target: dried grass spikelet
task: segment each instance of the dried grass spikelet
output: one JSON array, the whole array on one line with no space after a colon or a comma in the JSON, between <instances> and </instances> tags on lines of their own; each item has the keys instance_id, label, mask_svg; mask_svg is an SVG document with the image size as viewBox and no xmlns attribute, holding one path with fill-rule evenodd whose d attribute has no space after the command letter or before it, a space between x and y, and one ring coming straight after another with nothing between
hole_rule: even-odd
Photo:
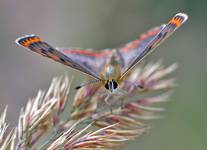
<instances>
[{"instance_id":1,"label":"dried grass spikelet","mask_svg":"<svg viewBox=\"0 0 207 150\"><path fill-rule=\"evenodd\" d=\"M48 134L60 121L60 115L63 111L67 102L70 89L71 82L68 78L67 76L59 78L54 78L52 82L50 87L46 93L43 91L39 91L36 97L29 100L25 108L22 108L20 114L18 128L18 148L21 149L27 149L34 146L39 139L43 136Z\"/></svg>"},{"instance_id":2,"label":"dried grass spikelet","mask_svg":"<svg viewBox=\"0 0 207 150\"><path fill-rule=\"evenodd\" d=\"M168 79L165 77L176 69L177 65L174 64L166 68L164 68L161 61L155 63L141 64L130 73L126 78L128 82L124 82L120 87L125 90L127 94L112 95L109 100L113 107L112 112L110 111L110 107L104 103L104 89L102 87L92 86L88 86L79 90L74 98L72 106L72 112L63 120L60 116L66 108L66 105L70 95L69 94L71 82L67 76L58 78L54 78L47 92L39 91L36 97L30 99L25 107L21 109L18 126L17 127L18 132L17 144L15 144L16 130L15 128L11 130L5 140L5 131L8 125L5 123L6 109L2 114L0 118L0 150L3 150L7 148L21 150L28 150L32 149L45 150L55 150L64 149L68 150L73 149L120 149L127 141L132 140L140 136L144 133L148 132L150 126L147 121L152 119L161 118L159 113L165 110L155 105L167 101L170 94L170 89L175 86L174 79ZM132 83L137 83L141 84L145 87L141 90L132 84Z\"/></svg>"},{"instance_id":3,"label":"dried grass spikelet","mask_svg":"<svg viewBox=\"0 0 207 150\"><path fill-rule=\"evenodd\" d=\"M4 150L8 149L13 150L15 148L16 132L16 128L11 129L7 135L5 135L6 133L6 131L9 125L5 122L7 110L7 108L6 106L3 112L0 117L0 150Z\"/></svg>"}]
</instances>

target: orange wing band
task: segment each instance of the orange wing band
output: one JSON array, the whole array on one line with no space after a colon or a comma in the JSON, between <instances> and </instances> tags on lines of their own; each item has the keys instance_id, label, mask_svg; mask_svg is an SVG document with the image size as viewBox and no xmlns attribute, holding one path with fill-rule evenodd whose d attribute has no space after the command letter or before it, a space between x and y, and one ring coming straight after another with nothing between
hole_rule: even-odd
<instances>
[{"instance_id":1,"label":"orange wing band","mask_svg":"<svg viewBox=\"0 0 207 150\"><path fill-rule=\"evenodd\" d=\"M33 35L29 36L27 36L19 38L17 41L17 43L23 46L24 47L28 48L31 44L41 42L43 41L38 37Z\"/></svg>"},{"instance_id":2,"label":"orange wing band","mask_svg":"<svg viewBox=\"0 0 207 150\"><path fill-rule=\"evenodd\" d=\"M169 24L173 24L177 27L178 27L182 24L185 19L184 16L180 15L176 15L176 16L172 18L169 22Z\"/></svg>"}]
</instances>

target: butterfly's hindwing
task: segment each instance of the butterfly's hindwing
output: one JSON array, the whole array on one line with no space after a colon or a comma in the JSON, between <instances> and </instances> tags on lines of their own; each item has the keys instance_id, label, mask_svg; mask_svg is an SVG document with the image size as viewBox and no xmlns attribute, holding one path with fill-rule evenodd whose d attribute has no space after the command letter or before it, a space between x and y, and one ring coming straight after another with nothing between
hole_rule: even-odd
<instances>
[{"instance_id":1,"label":"butterfly's hindwing","mask_svg":"<svg viewBox=\"0 0 207 150\"><path fill-rule=\"evenodd\" d=\"M71 48L67 49L61 50L64 54L73 60L76 61L80 62L82 65L86 66L92 70L97 74L98 74L102 71L104 67L107 62L107 58L112 54L112 50L110 49L105 50L98 52L88 50Z\"/></svg>"}]
</instances>

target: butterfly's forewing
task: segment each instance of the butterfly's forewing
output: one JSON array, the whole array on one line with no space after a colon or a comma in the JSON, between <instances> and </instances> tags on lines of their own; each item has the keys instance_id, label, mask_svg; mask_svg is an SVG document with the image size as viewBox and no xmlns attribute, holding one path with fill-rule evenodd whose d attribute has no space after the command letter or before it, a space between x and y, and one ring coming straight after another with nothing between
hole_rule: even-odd
<instances>
[{"instance_id":1,"label":"butterfly's forewing","mask_svg":"<svg viewBox=\"0 0 207 150\"><path fill-rule=\"evenodd\" d=\"M83 64L83 60L79 59L74 60L71 58L69 56L67 52L61 51L57 49L56 49L45 42L37 36L35 35L26 35L28 36L24 36L17 39L16 42L19 45L29 49L42 55L46 57L48 57L63 64L71 67L82 72L91 76L99 80L100 80L99 75L94 72L90 69L92 68L88 66ZM82 59L84 59L83 57Z\"/></svg>"},{"instance_id":2,"label":"butterfly's forewing","mask_svg":"<svg viewBox=\"0 0 207 150\"><path fill-rule=\"evenodd\" d=\"M141 48L140 47L139 51L136 56L128 66L123 72L121 77L120 78L120 79L124 77L134 66L138 63L148 54L162 42L168 37L178 28L188 19L188 17L187 15L182 13L177 13L168 23L168 24L161 26L161 28L159 32L148 42Z\"/></svg>"}]
</instances>

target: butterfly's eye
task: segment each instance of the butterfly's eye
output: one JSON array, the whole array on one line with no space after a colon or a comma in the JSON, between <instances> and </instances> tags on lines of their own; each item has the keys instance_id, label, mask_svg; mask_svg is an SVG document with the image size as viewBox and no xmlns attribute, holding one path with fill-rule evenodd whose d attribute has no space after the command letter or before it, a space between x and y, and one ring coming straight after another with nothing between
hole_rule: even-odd
<instances>
[{"instance_id":1,"label":"butterfly's eye","mask_svg":"<svg viewBox=\"0 0 207 150\"><path fill-rule=\"evenodd\" d=\"M105 84L105 88L108 89L109 89L109 81L107 79L107 82Z\"/></svg>"},{"instance_id":2,"label":"butterfly's eye","mask_svg":"<svg viewBox=\"0 0 207 150\"><path fill-rule=\"evenodd\" d=\"M112 83L115 90L118 86L118 83L114 80L112 80Z\"/></svg>"}]
</instances>

